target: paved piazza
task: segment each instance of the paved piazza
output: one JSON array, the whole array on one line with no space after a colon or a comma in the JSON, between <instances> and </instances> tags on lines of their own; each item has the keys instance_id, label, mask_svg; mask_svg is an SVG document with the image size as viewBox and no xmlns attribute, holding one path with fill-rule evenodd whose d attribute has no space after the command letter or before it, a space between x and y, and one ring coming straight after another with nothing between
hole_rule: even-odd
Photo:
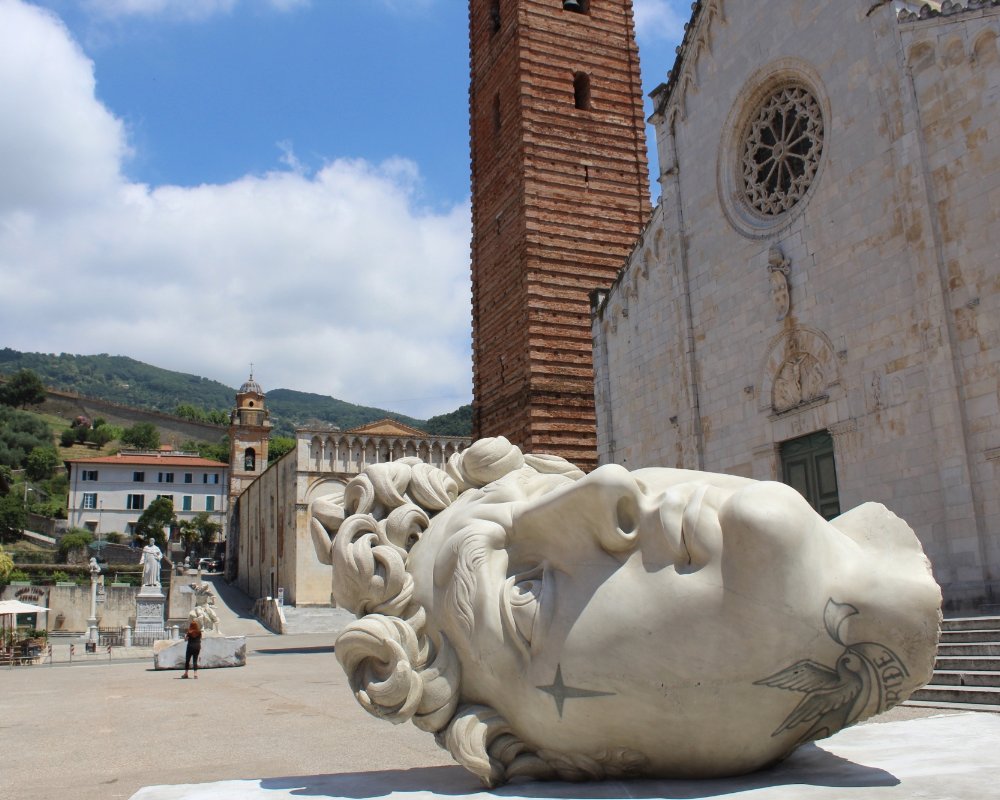
<instances>
[{"instance_id":1,"label":"paved piazza","mask_svg":"<svg viewBox=\"0 0 1000 800\"><path fill-rule=\"evenodd\" d=\"M433 744L433 738L410 725L390 726L366 715L355 703L332 653L332 634L278 637L269 635L249 637L247 667L201 671L199 680L180 680L180 671L154 672L150 660L0 669L0 798L54 800L69 797L81 800L196 798L288 798L295 797L421 795L420 787L451 796L478 793L478 783ZM890 769L871 758L864 743L876 737L866 733L839 755L808 747L805 762L795 766L793 786L771 786L766 773L705 788L709 795L734 792L748 798L903 797L908 784L896 782L891 775L908 771L933 775L939 763L948 762L937 777L955 790L935 797L983 798L984 771L993 770L992 785L1000 780L1000 770L994 757L977 761L977 752L994 752L1000 740L1000 714L940 717L941 711L899 707L880 719L894 723L886 740L896 741L897 753L886 755ZM633 795L643 785L647 797L699 797L690 784L660 782L634 785L605 784L600 787L533 785L531 795L605 797ZM900 724L923 725L927 750L900 754ZM975 745L964 750L951 740L956 732L968 731ZM855 783L843 783L844 757L855 763ZM505 796L523 795L528 787L514 785L490 794ZM166 788L179 784L213 784L189 789ZM858 733L881 726L869 724L853 730ZM810 780L803 766L818 770Z\"/></svg>"}]
</instances>

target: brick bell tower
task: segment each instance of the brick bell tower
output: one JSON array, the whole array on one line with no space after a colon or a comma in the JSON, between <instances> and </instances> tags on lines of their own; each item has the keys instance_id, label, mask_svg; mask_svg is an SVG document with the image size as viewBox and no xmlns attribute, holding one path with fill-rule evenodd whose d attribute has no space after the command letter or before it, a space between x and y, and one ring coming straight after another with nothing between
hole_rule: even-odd
<instances>
[{"instance_id":1,"label":"brick bell tower","mask_svg":"<svg viewBox=\"0 0 1000 800\"><path fill-rule=\"evenodd\" d=\"M268 452L270 432L272 426L266 406L264 392L254 378L251 370L249 378L240 388L236 396L236 406L231 413L231 420L229 428L230 448L230 480L229 493L231 510L234 500L268 467Z\"/></svg>"},{"instance_id":2,"label":"brick bell tower","mask_svg":"<svg viewBox=\"0 0 1000 800\"><path fill-rule=\"evenodd\" d=\"M529 452L561 455L587 470L596 466L595 406L589 291L610 286L650 215L650 206L641 83L631 0L470 0L470 114L473 230L472 247L474 400L473 437L503 435Z\"/></svg>"}]
</instances>

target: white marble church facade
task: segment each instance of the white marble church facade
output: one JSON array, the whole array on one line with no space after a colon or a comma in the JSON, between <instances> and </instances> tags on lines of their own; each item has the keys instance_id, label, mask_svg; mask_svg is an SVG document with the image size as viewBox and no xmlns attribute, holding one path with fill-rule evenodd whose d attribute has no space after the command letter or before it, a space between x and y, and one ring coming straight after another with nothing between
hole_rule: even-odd
<instances>
[{"instance_id":1,"label":"white marble church facade","mask_svg":"<svg viewBox=\"0 0 1000 800\"><path fill-rule=\"evenodd\" d=\"M866 0L768 0L699 0L668 81L653 93L662 197L612 290L592 295L599 459L635 467L661 465L722 471L796 484L827 517L867 500L881 501L909 522L921 538L949 608L1000 605L1000 72L1000 4L991 0L923 4Z\"/></svg>"}]
</instances>

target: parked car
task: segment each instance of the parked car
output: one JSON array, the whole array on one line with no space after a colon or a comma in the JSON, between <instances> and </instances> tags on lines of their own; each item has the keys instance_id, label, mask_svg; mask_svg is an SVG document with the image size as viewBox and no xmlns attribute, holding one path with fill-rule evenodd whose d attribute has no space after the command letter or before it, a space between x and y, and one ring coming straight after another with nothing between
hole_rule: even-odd
<instances>
[{"instance_id":1,"label":"parked car","mask_svg":"<svg viewBox=\"0 0 1000 800\"><path fill-rule=\"evenodd\" d=\"M213 558L201 558L198 563L198 568L203 571L207 571L211 572L220 570L221 566L218 560Z\"/></svg>"}]
</instances>

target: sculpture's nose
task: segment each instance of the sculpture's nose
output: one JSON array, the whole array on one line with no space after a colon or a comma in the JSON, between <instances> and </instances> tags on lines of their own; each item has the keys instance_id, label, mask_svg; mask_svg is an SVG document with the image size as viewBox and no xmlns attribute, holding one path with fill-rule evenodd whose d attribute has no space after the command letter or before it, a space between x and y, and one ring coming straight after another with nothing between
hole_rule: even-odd
<instances>
[{"instance_id":1,"label":"sculpture's nose","mask_svg":"<svg viewBox=\"0 0 1000 800\"><path fill-rule=\"evenodd\" d=\"M656 499L646 496L642 488L627 470L617 465L604 465L575 483L530 502L514 512L514 538L522 543L539 537L543 540L556 536L562 542L570 542L575 538L581 544L595 544L607 552L614 554L625 553L635 548L648 537L664 539L665 526ZM671 560L678 555L680 513L678 511L676 529L669 548ZM665 541L658 546L665 547Z\"/></svg>"}]
</instances>

